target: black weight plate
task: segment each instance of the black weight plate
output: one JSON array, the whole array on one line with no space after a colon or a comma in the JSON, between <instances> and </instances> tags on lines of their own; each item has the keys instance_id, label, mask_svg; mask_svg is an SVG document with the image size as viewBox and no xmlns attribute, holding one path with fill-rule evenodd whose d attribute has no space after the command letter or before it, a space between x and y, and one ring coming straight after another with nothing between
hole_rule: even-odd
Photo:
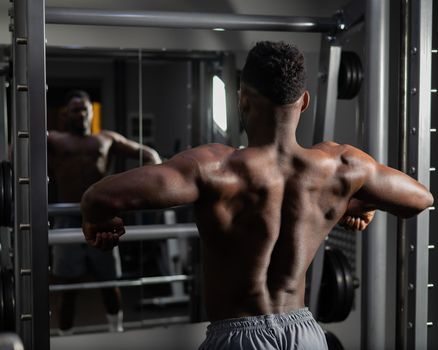
<instances>
[{"instance_id":1,"label":"black weight plate","mask_svg":"<svg viewBox=\"0 0 438 350\"><path fill-rule=\"evenodd\" d=\"M355 52L349 51L344 51L341 55L341 60L338 78L338 99L351 99L357 96L363 81L363 68L361 63L360 58Z\"/></svg>"},{"instance_id":2,"label":"black weight plate","mask_svg":"<svg viewBox=\"0 0 438 350\"><path fill-rule=\"evenodd\" d=\"M14 275L12 269L2 270L1 276L2 275L3 288L4 304L4 322L6 331L15 331L15 300L14 279Z\"/></svg>"},{"instance_id":3,"label":"black weight plate","mask_svg":"<svg viewBox=\"0 0 438 350\"><path fill-rule=\"evenodd\" d=\"M3 175L4 197L4 203L5 225L8 226L12 226L12 208L13 198L12 185L13 187L12 180L12 169L10 163L6 161L2 162Z\"/></svg>"},{"instance_id":4,"label":"black weight plate","mask_svg":"<svg viewBox=\"0 0 438 350\"><path fill-rule=\"evenodd\" d=\"M351 73L347 91L345 92L345 96L344 98L348 100L351 99L356 95L354 95L355 85L356 87L358 77L356 68L355 57L353 52L346 52L346 56L348 60L348 66L350 70Z\"/></svg>"},{"instance_id":5,"label":"black weight plate","mask_svg":"<svg viewBox=\"0 0 438 350\"><path fill-rule=\"evenodd\" d=\"M357 82L355 90L355 96L358 94L362 85L363 79L363 69L360 57L358 56L360 55L355 54L355 61L357 73Z\"/></svg>"},{"instance_id":6,"label":"black weight plate","mask_svg":"<svg viewBox=\"0 0 438 350\"><path fill-rule=\"evenodd\" d=\"M334 258L337 260L342 271L344 282L344 294L343 292L344 300L342 305L339 309L336 316L336 322L340 322L346 319L350 313L353 305L354 293L354 286L352 273L351 268L345 255L339 249L334 249L333 252Z\"/></svg>"},{"instance_id":7,"label":"black weight plate","mask_svg":"<svg viewBox=\"0 0 438 350\"><path fill-rule=\"evenodd\" d=\"M4 188L3 172L3 168L1 165L0 168L0 226L5 226L6 219L4 205L5 207L5 202L4 195L5 197Z\"/></svg>"},{"instance_id":8,"label":"black weight plate","mask_svg":"<svg viewBox=\"0 0 438 350\"><path fill-rule=\"evenodd\" d=\"M349 87L351 83L351 74L352 76L351 67L349 61L349 57L347 53L348 52L342 52L338 76L338 98L340 99L344 99L349 89Z\"/></svg>"},{"instance_id":9,"label":"black weight plate","mask_svg":"<svg viewBox=\"0 0 438 350\"><path fill-rule=\"evenodd\" d=\"M329 350L344 350L344 348L342 344L338 338L337 339L336 335L329 331L324 331L328 347Z\"/></svg>"},{"instance_id":10,"label":"black weight plate","mask_svg":"<svg viewBox=\"0 0 438 350\"><path fill-rule=\"evenodd\" d=\"M326 247L324 259L324 264L320 291L319 295L317 316L317 320L325 323L336 322L339 318L339 309L341 309L345 299L345 287L344 274L341 266L332 249Z\"/></svg>"}]
</instances>

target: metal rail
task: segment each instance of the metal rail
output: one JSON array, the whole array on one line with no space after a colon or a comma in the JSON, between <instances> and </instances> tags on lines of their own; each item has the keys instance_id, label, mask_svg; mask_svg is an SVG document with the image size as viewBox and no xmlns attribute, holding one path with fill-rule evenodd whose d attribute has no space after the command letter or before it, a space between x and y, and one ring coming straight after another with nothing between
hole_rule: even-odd
<instances>
[{"instance_id":1,"label":"metal rail","mask_svg":"<svg viewBox=\"0 0 438 350\"><path fill-rule=\"evenodd\" d=\"M366 4L366 40L365 44L366 60L366 106L365 119L367 126L367 141L369 154L380 163L387 164L388 139L388 108L389 76L388 72L389 58L389 0L368 0ZM361 310L362 316L362 349L387 349L388 326L386 321L387 313L387 213L377 212L367 232L363 235L362 294L362 306Z\"/></svg>"},{"instance_id":2,"label":"metal rail","mask_svg":"<svg viewBox=\"0 0 438 350\"><path fill-rule=\"evenodd\" d=\"M59 24L93 25L116 26L134 26L143 27L166 28L202 29L221 30L244 30L267 31L312 32L327 32L340 30L344 27L337 18L312 17L278 16L256 15L209 13L177 12L145 11L115 11L91 9L65 8L49 7L46 10L46 23Z\"/></svg>"},{"instance_id":3,"label":"metal rail","mask_svg":"<svg viewBox=\"0 0 438 350\"><path fill-rule=\"evenodd\" d=\"M132 287L148 285L167 283L186 281L189 281L193 279L193 277L188 275L174 275L172 276L164 276L148 277L144 277L134 280L114 280L110 281L88 282L81 283L61 284L55 284L49 286L49 291L53 292L71 290L79 290L94 289L103 288L126 287Z\"/></svg>"},{"instance_id":4,"label":"metal rail","mask_svg":"<svg viewBox=\"0 0 438 350\"><path fill-rule=\"evenodd\" d=\"M133 226L125 226L126 234L121 237L121 242L128 241L153 240L159 239L180 238L186 238L195 237L199 234L195 224L175 224L173 225L155 225ZM66 229L57 229L49 230L49 245L60 244L83 243L85 242L84 237L80 228L68 228Z\"/></svg>"}]
</instances>

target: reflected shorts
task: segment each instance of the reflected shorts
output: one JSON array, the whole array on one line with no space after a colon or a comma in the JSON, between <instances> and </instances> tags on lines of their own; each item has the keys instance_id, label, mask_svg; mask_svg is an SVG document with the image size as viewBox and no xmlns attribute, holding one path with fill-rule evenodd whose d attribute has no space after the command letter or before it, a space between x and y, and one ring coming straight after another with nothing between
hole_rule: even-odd
<instances>
[{"instance_id":1,"label":"reflected shorts","mask_svg":"<svg viewBox=\"0 0 438 350\"><path fill-rule=\"evenodd\" d=\"M238 318L217 321L210 324L207 329L207 335L205 340L201 345L199 350L261 350L305 349L311 350L328 349L324 332L314 318L312 314L306 307L286 314L277 314Z\"/></svg>"},{"instance_id":2,"label":"reflected shorts","mask_svg":"<svg viewBox=\"0 0 438 350\"><path fill-rule=\"evenodd\" d=\"M99 281L114 280L121 277L121 268L119 251L117 247L110 251L103 251L85 244L70 244L54 245L52 250L53 258L53 265L52 269L55 276L70 278L76 278L81 277L89 273L95 277ZM80 228L82 223L80 217L58 217L54 223L54 228L60 229L63 228Z\"/></svg>"}]
</instances>

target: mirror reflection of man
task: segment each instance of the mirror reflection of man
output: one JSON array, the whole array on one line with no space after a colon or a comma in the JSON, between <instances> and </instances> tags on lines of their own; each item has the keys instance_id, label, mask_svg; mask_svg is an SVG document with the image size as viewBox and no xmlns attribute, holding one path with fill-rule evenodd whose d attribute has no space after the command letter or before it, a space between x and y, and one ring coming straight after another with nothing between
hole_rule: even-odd
<instances>
[{"instance_id":1,"label":"mirror reflection of man","mask_svg":"<svg viewBox=\"0 0 438 350\"><path fill-rule=\"evenodd\" d=\"M151 148L132 141L115 132L103 130L97 134L91 134L91 124L93 117L93 111L89 96L85 91L78 90L69 92L66 98L66 132L53 131L49 132L47 145L49 170L55 181L58 202L79 203L82 195L89 186L101 179L107 174L112 158L117 155L125 157L138 158L141 151L144 164L156 164L161 163L158 153ZM90 274L98 281L116 280L121 274L119 252L104 252L92 249L85 244L77 245L68 244L53 246L53 273L57 281L61 283L76 283L83 280L84 275ZM110 331L122 331L123 314L121 308L121 296L119 288L101 288L102 295L107 314ZM72 333L77 290L61 292L61 300L59 308L59 322L60 334L67 334ZM54 228L81 227L81 216L59 216L54 219Z\"/></svg>"}]
</instances>

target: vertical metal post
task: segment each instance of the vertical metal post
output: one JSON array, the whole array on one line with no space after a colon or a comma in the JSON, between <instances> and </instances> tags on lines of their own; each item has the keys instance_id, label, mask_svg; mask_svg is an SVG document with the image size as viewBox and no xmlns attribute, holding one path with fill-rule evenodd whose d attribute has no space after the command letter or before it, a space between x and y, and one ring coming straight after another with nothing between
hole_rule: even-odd
<instances>
[{"instance_id":1,"label":"vertical metal post","mask_svg":"<svg viewBox=\"0 0 438 350\"><path fill-rule=\"evenodd\" d=\"M143 144L143 100L142 102L143 94L143 82L142 63L143 65L142 58L142 51L140 48L138 51L138 106L139 110L138 114L139 126L139 142L142 146ZM143 152L140 148L139 153L139 166L143 166Z\"/></svg>"},{"instance_id":2,"label":"vertical metal post","mask_svg":"<svg viewBox=\"0 0 438 350\"><path fill-rule=\"evenodd\" d=\"M423 0L411 2L411 43L410 54L411 58L409 96L410 103L409 138L409 152L408 165L409 173L425 186L429 188L430 180L430 136L431 116L432 32L433 0ZM429 267L429 255L428 251L429 239L429 211L426 210L415 218L407 220L408 242L409 247L408 266L408 302L407 349L427 349L428 295Z\"/></svg>"},{"instance_id":3,"label":"vertical metal post","mask_svg":"<svg viewBox=\"0 0 438 350\"><path fill-rule=\"evenodd\" d=\"M31 267L32 307L31 311L32 325L32 349L49 349L49 304L48 281L48 225L47 202L47 133L46 110L46 75L45 0L27 0L27 24L28 28L27 61L28 105L29 131L29 186L30 223Z\"/></svg>"},{"instance_id":4,"label":"vertical metal post","mask_svg":"<svg viewBox=\"0 0 438 350\"><path fill-rule=\"evenodd\" d=\"M31 289L29 276L21 276L20 271L22 267L30 267L31 263L30 259L29 234L27 229L29 225L29 211L28 207L29 197L27 186L19 182L19 178L24 179L28 177L28 157L29 141L28 137L27 98L25 89L27 85L26 69L27 21L26 5L25 1L14 1L12 46L13 68L12 95L12 119L11 138L13 143L14 191L14 258L15 292L16 307L15 312L15 328L26 348L31 348L31 325L27 320L23 320L22 315L27 315L31 313Z\"/></svg>"},{"instance_id":5,"label":"vertical metal post","mask_svg":"<svg viewBox=\"0 0 438 350\"><path fill-rule=\"evenodd\" d=\"M407 174L408 170L408 141L409 133L408 128L409 114L410 78L409 80L410 58L410 0L401 0L400 27L400 62L399 123L399 169ZM406 220L402 219L398 219L397 238L397 279L396 302L396 348L402 350L407 350L407 329L408 325L407 316L408 286L408 276L407 243L408 239L407 234Z\"/></svg>"},{"instance_id":6,"label":"vertical metal post","mask_svg":"<svg viewBox=\"0 0 438 350\"><path fill-rule=\"evenodd\" d=\"M366 24L366 41L365 45L366 51L366 114L368 152L379 162L386 165L387 161L388 134L387 136L388 112L388 72L387 68L389 63L389 0L367 0L365 18ZM387 242L387 218L385 213L378 212L370 226L367 233L363 235L363 262L362 322L362 349L386 349L386 308Z\"/></svg>"},{"instance_id":7,"label":"vertical metal post","mask_svg":"<svg viewBox=\"0 0 438 350\"><path fill-rule=\"evenodd\" d=\"M16 330L22 339L26 349L49 349L48 257L47 181L47 169L46 142L47 133L46 120L45 38L44 0L14 1L13 46L13 111L12 132L14 160L14 214L14 259L16 306Z\"/></svg>"},{"instance_id":8,"label":"vertical metal post","mask_svg":"<svg viewBox=\"0 0 438 350\"><path fill-rule=\"evenodd\" d=\"M320 65L319 63L320 70L318 80L318 90L314 132L313 143L318 143L322 141L333 140L334 138L336 107L338 88L338 78L342 49L340 45L335 43L333 37L325 35L321 38Z\"/></svg>"}]
</instances>

